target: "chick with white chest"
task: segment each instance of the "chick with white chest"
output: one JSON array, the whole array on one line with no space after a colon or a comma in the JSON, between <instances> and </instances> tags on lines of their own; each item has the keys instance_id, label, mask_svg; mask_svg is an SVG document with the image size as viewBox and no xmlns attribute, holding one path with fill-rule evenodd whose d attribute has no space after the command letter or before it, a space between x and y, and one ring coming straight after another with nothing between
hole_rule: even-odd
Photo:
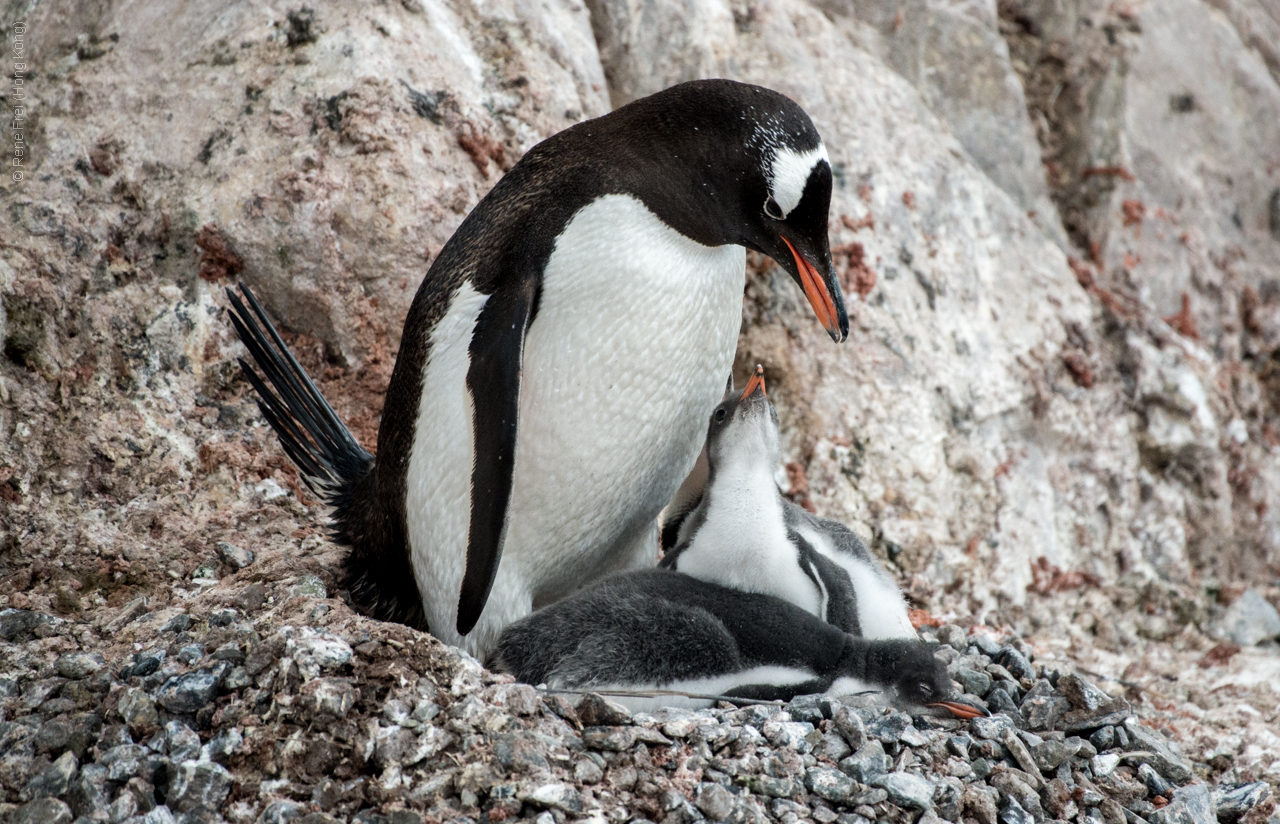
<instances>
[{"instance_id":1,"label":"chick with white chest","mask_svg":"<svg viewBox=\"0 0 1280 824\"><path fill-rule=\"evenodd\" d=\"M777 414L767 398L762 368L758 366L742 395L731 391L711 416L707 438L708 478L699 503L682 518L675 547L664 558L662 566L705 580L744 591L775 595L853 634L870 639L915 639L900 590L854 533L842 524L815 516L782 497L773 479L779 460L779 432Z\"/></svg>"}]
</instances>

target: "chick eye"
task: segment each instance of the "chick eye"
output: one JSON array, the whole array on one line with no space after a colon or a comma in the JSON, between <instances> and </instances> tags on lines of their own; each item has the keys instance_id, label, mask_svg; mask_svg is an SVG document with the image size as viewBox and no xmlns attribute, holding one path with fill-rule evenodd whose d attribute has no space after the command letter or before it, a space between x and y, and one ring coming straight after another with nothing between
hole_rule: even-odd
<instances>
[{"instance_id":1,"label":"chick eye","mask_svg":"<svg viewBox=\"0 0 1280 824\"><path fill-rule=\"evenodd\" d=\"M726 419L727 412L725 409L721 408L715 411L714 416L714 420L717 422L722 422Z\"/></svg>"},{"instance_id":2,"label":"chick eye","mask_svg":"<svg viewBox=\"0 0 1280 824\"><path fill-rule=\"evenodd\" d=\"M768 197L764 205L764 211L766 215L775 220L783 220L785 217L779 205L773 197Z\"/></svg>"},{"instance_id":3,"label":"chick eye","mask_svg":"<svg viewBox=\"0 0 1280 824\"><path fill-rule=\"evenodd\" d=\"M933 689L932 686L922 681L919 685L919 690L921 694L925 697L931 697L933 693Z\"/></svg>"}]
</instances>

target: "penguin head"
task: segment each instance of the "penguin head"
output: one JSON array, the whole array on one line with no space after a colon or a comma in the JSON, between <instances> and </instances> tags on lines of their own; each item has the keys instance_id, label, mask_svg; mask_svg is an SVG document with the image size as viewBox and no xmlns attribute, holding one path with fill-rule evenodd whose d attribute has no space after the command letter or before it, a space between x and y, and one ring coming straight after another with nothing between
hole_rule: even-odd
<instances>
[{"instance_id":1,"label":"penguin head","mask_svg":"<svg viewBox=\"0 0 1280 824\"><path fill-rule=\"evenodd\" d=\"M781 134L763 128L755 179L744 187L742 245L767 255L779 263L803 291L819 321L835 342L843 341L848 335L848 320L841 290L833 270L827 226L832 186L832 171L825 147L805 115L804 122L809 128Z\"/></svg>"},{"instance_id":2,"label":"penguin head","mask_svg":"<svg viewBox=\"0 0 1280 824\"><path fill-rule=\"evenodd\" d=\"M753 85L718 79L685 82L631 103L602 118L575 126L596 143L627 147L626 163L615 167L620 190L636 193L664 222L706 246L737 244L764 254L776 260L800 286L829 335L838 343L848 336L848 321L840 286L834 274L827 228L833 176L826 148L810 117L797 103L779 92ZM604 141L598 125L606 122L610 140Z\"/></svg>"},{"instance_id":3,"label":"penguin head","mask_svg":"<svg viewBox=\"0 0 1280 824\"><path fill-rule=\"evenodd\" d=\"M956 697L945 667L928 646L920 642L904 641L900 646L893 644L887 661L880 662L882 666L894 672L893 689L897 702L906 706L934 708L945 711L958 718L968 719L991 714L985 709Z\"/></svg>"},{"instance_id":4,"label":"penguin head","mask_svg":"<svg viewBox=\"0 0 1280 824\"><path fill-rule=\"evenodd\" d=\"M769 473L777 465L779 453L779 425L776 411L767 398L762 366L758 365L741 394L730 386L724 399L711 413L706 444L711 471L715 472L731 465L743 468L764 467Z\"/></svg>"}]
</instances>

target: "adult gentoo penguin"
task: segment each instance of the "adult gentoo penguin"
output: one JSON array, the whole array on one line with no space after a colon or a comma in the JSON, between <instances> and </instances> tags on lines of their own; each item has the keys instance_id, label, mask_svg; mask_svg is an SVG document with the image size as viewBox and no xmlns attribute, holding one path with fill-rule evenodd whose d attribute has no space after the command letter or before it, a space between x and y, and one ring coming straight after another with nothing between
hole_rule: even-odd
<instances>
[{"instance_id":1,"label":"adult gentoo penguin","mask_svg":"<svg viewBox=\"0 0 1280 824\"><path fill-rule=\"evenodd\" d=\"M827 222L833 172L814 124L797 104L775 91L725 80L683 83L566 130L533 147L473 210L433 262L409 310L378 436L377 460L360 448L281 345L273 349L265 314L238 306L237 328L274 390L255 377L265 412L315 492L334 505L334 538L351 547L346 566L353 600L378 617L414 624L477 655L488 651L505 625L611 571L655 562L656 516L691 468L701 444L706 413L717 403L730 368L740 322L746 247L774 257L800 285L828 333L837 343L847 336L847 316L831 266Z\"/></svg>"},{"instance_id":2,"label":"adult gentoo penguin","mask_svg":"<svg viewBox=\"0 0 1280 824\"><path fill-rule=\"evenodd\" d=\"M779 427L776 411L767 398L762 366L758 366L741 395L731 390L711 414L706 441L708 477L699 502L681 522L675 547L663 557L662 566L704 580L746 591L775 595L855 635L869 639L916 639L901 591L854 532L836 521L817 517L781 496L773 478L779 462Z\"/></svg>"}]
</instances>

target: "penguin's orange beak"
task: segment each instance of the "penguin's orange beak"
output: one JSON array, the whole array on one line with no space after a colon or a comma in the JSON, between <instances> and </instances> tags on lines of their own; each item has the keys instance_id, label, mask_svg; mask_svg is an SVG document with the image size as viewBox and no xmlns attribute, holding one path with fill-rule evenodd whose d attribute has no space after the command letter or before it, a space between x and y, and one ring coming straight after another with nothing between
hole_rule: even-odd
<instances>
[{"instance_id":1,"label":"penguin's orange beak","mask_svg":"<svg viewBox=\"0 0 1280 824\"><path fill-rule=\"evenodd\" d=\"M837 310L833 298L824 281L813 265L808 262L785 236L779 235L793 255L800 277L802 288L819 321L834 340L838 342L843 339Z\"/></svg>"},{"instance_id":2,"label":"penguin's orange beak","mask_svg":"<svg viewBox=\"0 0 1280 824\"><path fill-rule=\"evenodd\" d=\"M740 400L745 400L758 389L761 394L767 397L767 393L765 387L764 375L762 365L757 365L745 388Z\"/></svg>"},{"instance_id":3,"label":"penguin's orange beak","mask_svg":"<svg viewBox=\"0 0 1280 824\"><path fill-rule=\"evenodd\" d=\"M929 707L940 707L947 710L957 717L966 720L981 717L990 716L990 712L982 708L975 705L960 701L943 701L928 704Z\"/></svg>"}]
</instances>

